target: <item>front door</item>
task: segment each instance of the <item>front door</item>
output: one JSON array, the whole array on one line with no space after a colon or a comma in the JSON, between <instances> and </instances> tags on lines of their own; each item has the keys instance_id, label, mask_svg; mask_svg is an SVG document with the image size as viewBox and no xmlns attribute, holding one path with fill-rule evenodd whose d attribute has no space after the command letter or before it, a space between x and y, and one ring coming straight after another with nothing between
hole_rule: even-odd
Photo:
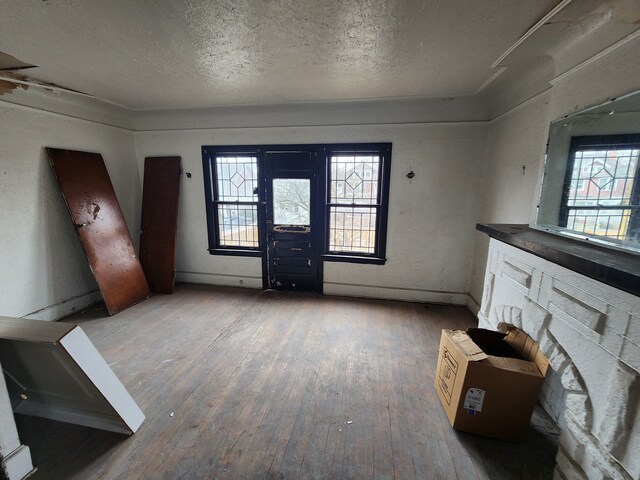
<instances>
[{"instance_id":1,"label":"front door","mask_svg":"<svg viewBox=\"0 0 640 480\"><path fill-rule=\"evenodd\" d=\"M303 151L294 152L265 152L266 218L267 254L266 262L267 272L268 288L322 291L318 258L318 242L319 234L317 208L317 156L315 152Z\"/></svg>"}]
</instances>

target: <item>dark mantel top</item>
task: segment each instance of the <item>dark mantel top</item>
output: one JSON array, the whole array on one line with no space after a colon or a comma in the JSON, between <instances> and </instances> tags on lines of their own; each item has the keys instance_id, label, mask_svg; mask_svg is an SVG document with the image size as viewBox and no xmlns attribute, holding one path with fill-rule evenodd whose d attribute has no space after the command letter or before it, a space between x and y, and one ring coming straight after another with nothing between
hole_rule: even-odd
<instances>
[{"instance_id":1,"label":"dark mantel top","mask_svg":"<svg viewBox=\"0 0 640 480\"><path fill-rule=\"evenodd\" d=\"M533 229L527 225L515 224L477 224L476 229L487 234L491 237L596 280L640 297L640 255L621 251L594 244Z\"/></svg>"}]
</instances>

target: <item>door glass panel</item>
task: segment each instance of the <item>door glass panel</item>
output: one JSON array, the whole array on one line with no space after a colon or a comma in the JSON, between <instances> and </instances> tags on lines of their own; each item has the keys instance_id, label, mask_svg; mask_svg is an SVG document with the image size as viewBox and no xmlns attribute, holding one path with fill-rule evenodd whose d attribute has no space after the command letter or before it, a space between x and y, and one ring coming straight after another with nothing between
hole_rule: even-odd
<instances>
[{"instance_id":1,"label":"door glass panel","mask_svg":"<svg viewBox=\"0 0 640 480\"><path fill-rule=\"evenodd\" d=\"M310 179L299 179L283 178L281 179L273 179L273 200L274 224L299 225L310 225Z\"/></svg>"}]
</instances>

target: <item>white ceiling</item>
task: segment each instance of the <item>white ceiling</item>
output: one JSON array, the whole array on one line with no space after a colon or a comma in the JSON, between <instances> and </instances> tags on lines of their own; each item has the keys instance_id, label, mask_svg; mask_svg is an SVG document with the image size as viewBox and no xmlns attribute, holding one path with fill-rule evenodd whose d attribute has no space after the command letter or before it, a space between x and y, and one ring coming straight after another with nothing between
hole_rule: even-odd
<instances>
[{"instance_id":1,"label":"white ceiling","mask_svg":"<svg viewBox=\"0 0 640 480\"><path fill-rule=\"evenodd\" d=\"M225 0L217 1L195 0L0 0L0 50L38 67L23 72L38 80L48 81L135 109L204 107L222 105L422 96L429 97L452 97L472 94L494 73L489 66L530 27L557 4L558 0Z\"/></svg>"},{"instance_id":2,"label":"white ceiling","mask_svg":"<svg viewBox=\"0 0 640 480\"><path fill-rule=\"evenodd\" d=\"M261 104L405 97L458 97L475 94L506 66L529 63L542 56L554 56L554 70L590 55L639 27L640 0L367 0L107 0L0 0L0 51L38 67L21 71L29 77L86 93L134 109L173 109L245 104ZM560 13L535 26L536 36L514 52L510 49L531 27L558 5ZM514 75L513 71L491 86L496 89ZM566 59L554 51L559 43L565 45Z\"/></svg>"}]
</instances>

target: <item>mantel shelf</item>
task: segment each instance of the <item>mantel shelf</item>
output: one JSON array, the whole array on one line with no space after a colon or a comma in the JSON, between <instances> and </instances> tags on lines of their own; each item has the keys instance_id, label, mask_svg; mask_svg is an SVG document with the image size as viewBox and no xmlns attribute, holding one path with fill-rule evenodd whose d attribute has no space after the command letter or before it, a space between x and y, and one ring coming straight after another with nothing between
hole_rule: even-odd
<instances>
[{"instance_id":1,"label":"mantel shelf","mask_svg":"<svg viewBox=\"0 0 640 480\"><path fill-rule=\"evenodd\" d=\"M601 282L640 297L640 255L625 252L556 235L533 229L523 224L477 224L476 228L493 238Z\"/></svg>"}]
</instances>

